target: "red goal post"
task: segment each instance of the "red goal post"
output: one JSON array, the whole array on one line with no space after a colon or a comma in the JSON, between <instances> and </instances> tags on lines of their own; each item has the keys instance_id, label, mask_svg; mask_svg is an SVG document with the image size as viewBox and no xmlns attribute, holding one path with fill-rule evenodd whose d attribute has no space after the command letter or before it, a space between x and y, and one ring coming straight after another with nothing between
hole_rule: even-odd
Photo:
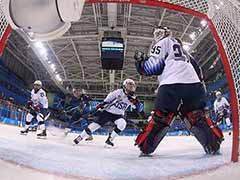
<instances>
[{"instance_id":1,"label":"red goal post","mask_svg":"<svg viewBox=\"0 0 240 180\"><path fill-rule=\"evenodd\" d=\"M11 28L9 24L7 22L3 13L2 8L0 8L0 58L2 54L8 38L12 29ZM1 3L3 2L0 0L0 4Z\"/></svg>"},{"instance_id":2,"label":"red goal post","mask_svg":"<svg viewBox=\"0 0 240 180\"><path fill-rule=\"evenodd\" d=\"M240 28L240 7L239 3L235 0L179 0L113 0L86 0L86 3L129 3L143 5L155 6L168 9L174 10L180 12L189 14L206 20L214 38L216 42L222 61L227 79L230 93L230 99L232 114L233 130L232 153L231 160L235 162L238 161L239 151L239 115L240 93Z\"/></svg>"}]
</instances>

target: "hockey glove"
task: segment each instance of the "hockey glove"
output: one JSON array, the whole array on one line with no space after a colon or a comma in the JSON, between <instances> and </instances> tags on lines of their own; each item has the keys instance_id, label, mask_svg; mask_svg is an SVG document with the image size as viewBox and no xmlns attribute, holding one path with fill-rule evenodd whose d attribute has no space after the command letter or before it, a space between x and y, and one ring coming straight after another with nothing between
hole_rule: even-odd
<instances>
[{"instance_id":1,"label":"hockey glove","mask_svg":"<svg viewBox=\"0 0 240 180\"><path fill-rule=\"evenodd\" d=\"M27 104L28 108L29 106L33 105L33 101L29 100L28 99Z\"/></svg>"},{"instance_id":2,"label":"hockey glove","mask_svg":"<svg viewBox=\"0 0 240 180\"><path fill-rule=\"evenodd\" d=\"M36 112L40 112L40 107L41 106L37 105L33 107Z\"/></svg>"},{"instance_id":3,"label":"hockey glove","mask_svg":"<svg viewBox=\"0 0 240 180\"><path fill-rule=\"evenodd\" d=\"M136 106L138 102L137 97L132 96L128 96L128 100L134 105Z\"/></svg>"},{"instance_id":4,"label":"hockey glove","mask_svg":"<svg viewBox=\"0 0 240 180\"><path fill-rule=\"evenodd\" d=\"M104 103L101 103L96 106L96 110L103 109L107 103L106 102L102 102Z\"/></svg>"}]
</instances>

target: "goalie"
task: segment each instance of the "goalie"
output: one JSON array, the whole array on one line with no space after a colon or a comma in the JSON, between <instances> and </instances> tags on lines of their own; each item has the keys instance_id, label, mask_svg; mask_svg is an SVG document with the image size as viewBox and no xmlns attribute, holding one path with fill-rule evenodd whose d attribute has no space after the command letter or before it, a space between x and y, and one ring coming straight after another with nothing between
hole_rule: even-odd
<instances>
[{"instance_id":1,"label":"goalie","mask_svg":"<svg viewBox=\"0 0 240 180\"><path fill-rule=\"evenodd\" d=\"M137 51L134 55L136 68L139 74L149 76L158 75L159 84L154 112L150 121L143 131L137 136L136 143L140 149L143 155L147 155L153 153L156 148L166 134L172 122L175 115L180 114L185 121L189 130L193 133L204 149L207 154L214 154L218 152L220 148L220 145L223 139L223 135L220 129L216 126L213 123L209 118L206 118L204 111L205 104L204 100L205 96L205 90L190 60L184 52L180 43L176 39L172 37L172 33L170 29L166 27L157 27L154 31L154 37L155 43L151 49L150 57L146 57L142 52Z\"/></svg>"}]
</instances>

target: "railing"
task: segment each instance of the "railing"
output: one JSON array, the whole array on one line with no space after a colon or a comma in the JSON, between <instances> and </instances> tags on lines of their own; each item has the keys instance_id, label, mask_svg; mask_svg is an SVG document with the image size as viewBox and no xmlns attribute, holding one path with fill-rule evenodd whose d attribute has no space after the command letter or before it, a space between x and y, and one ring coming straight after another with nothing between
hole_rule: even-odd
<instances>
[{"instance_id":1,"label":"railing","mask_svg":"<svg viewBox=\"0 0 240 180\"><path fill-rule=\"evenodd\" d=\"M25 107L14 104L12 102L4 100L0 100L0 122L10 124L21 126L22 126L23 122L25 122L26 115L27 113L27 109Z\"/></svg>"}]
</instances>

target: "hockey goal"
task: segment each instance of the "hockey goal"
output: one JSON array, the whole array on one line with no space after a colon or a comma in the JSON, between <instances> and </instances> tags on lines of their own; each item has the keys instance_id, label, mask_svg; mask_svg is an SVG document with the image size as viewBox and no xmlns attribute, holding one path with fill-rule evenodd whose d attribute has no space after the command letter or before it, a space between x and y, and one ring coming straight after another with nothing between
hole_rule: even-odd
<instances>
[{"instance_id":1,"label":"hockey goal","mask_svg":"<svg viewBox=\"0 0 240 180\"><path fill-rule=\"evenodd\" d=\"M87 0L86 3L108 2L127 3L139 4L152 6L156 6L190 14L190 15L199 17L206 20L218 47L219 51L227 78L230 94L230 98L232 113L233 129L232 154L231 158L234 162L238 161L239 151L239 130L240 88L240 24L240 4L238 0Z\"/></svg>"},{"instance_id":2,"label":"hockey goal","mask_svg":"<svg viewBox=\"0 0 240 180\"><path fill-rule=\"evenodd\" d=\"M238 0L87 0L86 3L95 3L100 2L104 3L110 2L139 4L152 6L156 6L173 10L186 13L205 19L208 23L208 25L214 37L218 47L224 67L225 72L227 77L230 94L230 98L232 111L233 129L233 135L232 156L231 158L234 162L238 161L239 145L239 130L240 86L240 69L239 71L240 63L240 4ZM7 23L0 8L0 55L1 55L5 45L7 39L11 31L10 27Z\"/></svg>"}]
</instances>

